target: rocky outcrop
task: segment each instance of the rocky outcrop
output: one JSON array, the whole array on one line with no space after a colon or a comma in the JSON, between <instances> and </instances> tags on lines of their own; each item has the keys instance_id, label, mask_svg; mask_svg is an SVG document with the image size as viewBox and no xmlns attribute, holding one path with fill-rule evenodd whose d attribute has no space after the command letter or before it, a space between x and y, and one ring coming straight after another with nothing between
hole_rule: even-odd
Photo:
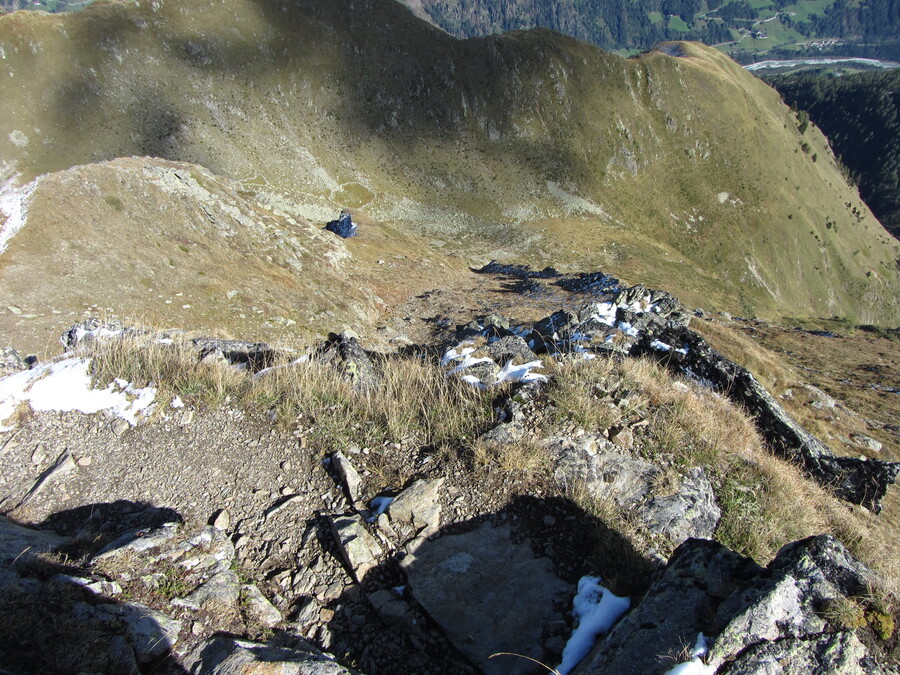
<instances>
[{"instance_id":1,"label":"rocky outcrop","mask_svg":"<svg viewBox=\"0 0 900 675\"><path fill-rule=\"evenodd\" d=\"M351 213L342 210L339 219L328 222L324 229L338 235L343 238L348 238L353 237L356 233L358 225L352 221Z\"/></svg>"},{"instance_id":2,"label":"rocky outcrop","mask_svg":"<svg viewBox=\"0 0 900 675\"><path fill-rule=\"evenodd\" d=\"M676 487L661 492L657 486L665 473L663 469L649 462L616 452L616 446L600 436L584 435L577 438L553 438L547 442L548 451L556 458L555 479L564 489L572 485L578 485L589 491L592 497L610 501L634 516L649 532L662 536L677 545L689 538L711 538L722 514L711 486L702 467L691 467L677 477Z\"/></svg>"},{"instance_id":3,"label":"rocky outcrop","mask_svg":"<svg viewBox=\"0 0 900 675\"><path fill-rule=\"evenodd\" d=\"M864 506L877 513L888 487L895 482L900 472L900 464L876 460L834 456L824 444L790 418L782 406L753 376L747 369L727 359L709 346L701 336L683 326L667 323L664 328L645 334L634 353L660 353L659 344L679 347L682 351L669 350L665 353L672 366L691 376L706 382L746 409L753 417L760 431L774 450L783 457L800 464L809 475L843 499Z\"/></svg>"},{"instance_id":4,"label":"rocky outcrop","mask_svg":"<svg viewBox=\"0 0 900 675\"><path fill-rule=\"evenodd\" d=\"M820 535L786 546L766 569L712 541L689 540L679 547L639 604L612 630L574 672L580 675L649 675L666 673L680 658L685 645L692 645L700 632L706 635L710 645L704 661L718 675L757 673L779 672L830 673L889 673L879 665L881 656L867 648L850 627L842 623L832 606L861 602L872 574L831 537Z\"/></svg>"}]
</instances>

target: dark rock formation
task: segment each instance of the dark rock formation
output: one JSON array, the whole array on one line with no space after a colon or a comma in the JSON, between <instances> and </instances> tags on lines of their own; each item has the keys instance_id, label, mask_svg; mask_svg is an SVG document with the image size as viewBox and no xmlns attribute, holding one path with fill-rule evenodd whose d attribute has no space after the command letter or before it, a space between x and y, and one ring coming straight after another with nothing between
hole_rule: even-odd
<instances>
[{"instance_id":1,"label":"dark rock formation","mask_svg":"<svg viewBox=\"0 0 900 675\"><path fill-rule=\"evenodd\" d=\"M371 359L364 349L360 346L357 338L353 333L346 331L339 334L330 333L327 341L319 346L316 356L319 360L331 364L339 369L359 389L364 390L377 385L379 381L379 376Z\"/></svg>"},{"instance_id":2,"label":"dark rock formation","mask_svg":"<svg viewBox=\"0 0 900 675\"><path fill-rule=\"evenodd\" d=\"M339 219L328 222L324 229L334 233L343 238L349 238L355 235L357 230L358 225L352 221L351 213L342 210Z\"/></svg>"},{"instance_id":3,"label":"dark rock formation","mask_svg":"<svg viewBox=\"0 0 900 675\"><path fill-rule=\"evenodd\" d=\"M776 453L790 460L799 463L810 476L833 491L840 498L864 506L877 513L888 487L895 482L900 471L900 463L833 456L824 444L791 419L785 410L753 376L749 371L724 357L709 346L700 335L682 326L674 325L670 322L656 332L645 335L635 351L645 353L658 351L651 346L653 340L659 340L667 344L687 347L687 353L666 352L673 357L673 366L689 375L704 380L744 408L753 416L760 431Z\"/></svg>"},{"instance_id":4,"label":"dark rock formation","mask_svg":"<svg viewBox=\"0 0 900 675\"><path fill-rule=\"evenodd\" d=\"M239 365L246 366L252 373L274 365L277 355L275 350L266 343L256 343L239 340L229 340L201 337L193 339L192 343L198 350L198 356L200 360L211 358L222 358L231 365Z\"/></svg>"}]
</instances>

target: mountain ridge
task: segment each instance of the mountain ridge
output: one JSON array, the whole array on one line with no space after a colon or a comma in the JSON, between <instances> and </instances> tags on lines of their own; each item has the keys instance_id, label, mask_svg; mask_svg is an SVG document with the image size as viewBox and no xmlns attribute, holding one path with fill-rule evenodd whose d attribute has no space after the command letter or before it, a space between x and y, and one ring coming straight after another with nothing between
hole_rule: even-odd
<instances>
[{"instance_id":1,"label":"mountain ridge","mask_svg":"<svg viewBox=\"0 0 900 675\"><path fill-rule=\"evenodd\" d=\"M801 135L795 117L771 90L721 54L696 44L672 43L629 61L547 30L460 41L420 21L395 2L283 4L259 0L239 3L197 2L190 6L165 2L143 5L98 4L72 16L15 13L0 18L0 43L6 56L0 107L0 148L6 175L23 174L20 179L119 156L148 155L197 164L244 185L242 190L273 189L291 203L354 209L362 216L422 242L437 259L483 263L493 258L606 270L673 290L690 303L763 316L838 314L866 323L892 324L898 321L896 262L900 252L842 177L820 133L812 126ZM310 267L306 283L317 283Z\"/></svg>"}]
</instances>

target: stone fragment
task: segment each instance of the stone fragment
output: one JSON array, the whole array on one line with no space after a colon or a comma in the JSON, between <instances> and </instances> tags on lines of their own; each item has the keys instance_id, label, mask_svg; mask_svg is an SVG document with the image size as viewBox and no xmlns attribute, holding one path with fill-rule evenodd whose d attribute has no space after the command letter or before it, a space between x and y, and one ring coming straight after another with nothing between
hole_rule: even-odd
<instances>
[{"instance_id":1,"label":"stone fragment","mask_svg":"<svg viewBox=\"0 0 900 675\"><path fill-rule=\"evenodd\" d=\"M715 500L715 492L701 467L691 467L681 478L679 488L674 494L652 497L639 508L641 518L652 532L665 536L674 544L679 545L690 537L711 539L721 516L721 510Z\"/></svg>"},{"instance_id":2,"label":"stone fragment","mask_svg":"<svg viewBox=\"0 0 900 675\"><path fill-rule=\"evenodd\" d=\"M376 539L367 531L361 515L357 515L343 517L333 516L329 518L332 532L339 546L343 559L357 581L361 581L369 570L376 565L382 550Z\"/></svg>"},{"instance_id":3,"label":"stone fragment","mask_svg":"<svg viewBox=\"0 0 900 675\"><path fill-rule=\"evenodd\" d=\"M68 473L77 468L77 464L68 450L65 450L56 460L53 464L44 471L36 480L32 486L19 503L18 506L21 506L42 492L46 487L55 483L63 479Z\"/></svg>"},{"instance_id":4,"label":"stone fragment","mask_svg":"<svg viewBox=\"0 0 900 675\"><path fill-rule=\"evenodd\" d=\"M855 443L862 447L875 453L880 452L883 446L880 442L873 438L862 434L852 434L851 438Z\"/></svg>"},{"instance_id":5,"label":"stone fragment","mask_svg":"<svg viewBox=\"0 0 900 675\"><path fill-rule=\"evenodd\" d=\"M14 348L8 346L0 349L0 378L29 368L25 362Z\"/></svg>"},{"instance_id":6,"label":"stone fragment","mask_svg":"<svg viewBox=\"0 0 900 675\"><path fill-rule=\"evenodd\" d=\"M130 429L130 425L128 421L121 418L117 418L110 423L110 429L116 436L120 436Z\"/></svg>"},{"instance_id":7,"label":"stone fragment","mask_svg":"<svg viewBox=\"0 0 900 675\"><path fill-rule=\"evenodd\" d=\"M440 524L441 508L441 502L439 498L439 492L445 481L444 477L438 479L424 479L416 481L395 497L388 507L387 514L393 522L402 524L411 525L425 537L436 532Z\"/></svg>"},{"instance_id":8,"label":"stone fragment","mask_svg":"<svg viewBox=\"0 0 900 675\"><path fill-rule=\"evenodd\" d=\"M612 434L610 440L617 445L624 449L631 449L634 443L633 434L629 428L625 427Z\"/></svg>"},{"instance_id":9,"label":"stone fragment","mask_svg":"<svg viewBox=\"0 0 900 675\"><path fill-rule=\"evenodd\" d=\"M162 546L176 536L180 527L178 523L165 523L158 528L150 529L138 529L130 531L122 535L106 546L95 556L96 560L110 559L120 556L128 551L140 553Z\"/></svg>"},{"instance_id":10,"label":"stone fragment","mask_svg":"<svg viewBox=\"0 0 900 675\"><path fill-rule=\"evenodd\" d=\"M517 358L524 363L530 362L538 359L537 355L530 349L523 338L516 336L505 336L491 343L487 348L488 356L500 364L505 364Z\"/></svg>"},{"instance_id":11,"label":"stone fragment","mask_svg":"<svg viewBox=\"0 0 900 675\"><path fill-rule=\"evenodd\" d=\"M282 613L263 595L256 585L248 584L241 586L242 596L249 614L258 622L267 627L274 627L283 621Z\"/></svg>"},{"instance_id":12,"label":"stone fragment","mask_svg":"<svg viewBox=\"0 0 900 675\"><path fill-rule=\"evenodd\" d=\"M179 638L182 624L165 614L140 603L133 602L120 605L104 605L103 609L120 619L126 627L125 636L134 651L137 660L141 663L147 663L162 656L175 646Z\"/></svg>"},{"instance_id":13,"label":"stone fragment","mask_svg":"<svg viewBox=\"0 0 900 675\"><path fill-rule=\"evenodd\" d=\"M209 579L183 599L176 599L173 604L190 608L196 610L204 609L219 612L237 607L241 590L240 583L236 573L230 569L215 574Z\"/></svg>"},{"instance_id":14,"label":"stone fragment","mask_svg":"<svg viewBox=\"0 0 900 675\"><path fill-rule=\"evenodd\" d=\"M506 656L490 659L491 655L500 652L511 652L548 662L540 643L545 623L565 619L553 604L563 598L569 600L574 589L554 575L550 561L544 558L536 558L529 543L513 544L510 528L485 524L466 534L446 535L435 540L422 542L415 552L406 556L401 563L409 581L409 589L415 599L442 628L452 643L488 675L513 675L533 672L533 663L524 658Z\"/></svg>"},{"instance_id":15,"label":"stone fragment","mask_svg":"<svg viewBox=\"0 0 900 675\"><path fill-rule=\"evenodd\" d=\"M701 467L691 467L678 476L678 488L670 494L658 494L659 480L664 474L660 468L646 461L610 451L614 446L604 438L592 435L585 435L577 438L559 437L548 439L549 450L557 459L553 477L563 487L576 485L585 487L593 496L614 501L619 507L629 510L650 530L667 538L676 545L691 537L704 538L712 537L722 512L715 501L715 492Z\"/></svg>"},{"instance_id":16,"label":"stone fragment","mask_svg":"<svg viewBox=\"0 0 900 675\"><path fill-rule=\"evenodd\" d=\"M347 496L351 503L356 505L361 503L362 495L362 479L354 466L342 451L338 450L331 454L332 465L337 473L342 482Z\"/></svg>"},{"instance_id":17,"label":"stone fragment","mask_svg":"<svg viewBox=\"0 0 900 675\"><path fill-rule=\"evenodd\" d=\"M261 675L269 673L281 675L354 675L355 672L338 664L331 655L322 652L306 642L295 638L291 647L285 647L247 641L219 635L199 644L183 658L186 671L196 675L248 675L252 673Z\"/></svg>"},{"instance_id":18,"label":"stone fragment","mask_svg":"<svg viewBox=\"0 0 900 675\"><path fill-rule=\"evenodd\" d=\"M376 368L370 357L360 345L356 336L351 331L346 331L339 334L329 333L328 340L317 348L317 359L336 367L359 391L365 391L377 385L380 379Z\"/></svg>"},{"instance_id":19,"label":"stone fragment","mask_svg":"<svg viewBox=\"0 0 900 675\"><path fill-rule=\"evenodd\" d=\"M215 514L212 519L211 525L219 530L226 531L230 530L231 526L231 517L229 511L226 509L219 509Z\"/></svg>"}]
</instances>

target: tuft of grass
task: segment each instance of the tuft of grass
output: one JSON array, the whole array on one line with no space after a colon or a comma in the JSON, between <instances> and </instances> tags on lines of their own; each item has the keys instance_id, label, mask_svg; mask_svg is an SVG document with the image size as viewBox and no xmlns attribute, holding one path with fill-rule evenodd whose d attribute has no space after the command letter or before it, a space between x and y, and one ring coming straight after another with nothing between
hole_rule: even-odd
<instances>
[{"instance_id":1,"label":"tuft of grass","mask_svg":"<svg viewBox=\"0 0 900 675\"><path fill-rule=\"evenodd\" d=\"M319 440L372 444L382 442L403 443L428 447L464 443L486 427L493 419L492 401L495 395L477 390L457 378L447 377L437 365L410 358L387 358L380 365L380 383L372 389L360 391L336 369L314 363L300 363L270 371L263 376L254 379L246 396L257 404L274 410L280 419L312 428Z\"/></svg>"},{"instance_id":2,"label":"tuft of grass","mask_svg":"<svg viewBox=\"0 0 900 675\"><path fill-rule=\"evenodd\" d=\"M511 473L520 474L528 478L548 472L551 464L547 451L534 438L527 438L511 443L500 443L478 439L472 446L472 451L476 467L495 467L505 473Z\"/></svg>"},{"instance_id":3,"label":"tuft of grass","mask_svg":"<svg viewBox=\"0 0 900 675\"><path fill-rule=\"evenodd\" d=\"M142 387L151 384L157 387L161 398L171 398L177 395L194 404L218 405L229 396L240 396L247 387L247 375L220 360L209 358L200 361L195 348L184 340L162 341L159 334L150 332L129 334L120 338L95 342L90 345L88 353L91 359L93 377L100 387L116 378L121 378Z\"/></svg>"}]
</instances>

